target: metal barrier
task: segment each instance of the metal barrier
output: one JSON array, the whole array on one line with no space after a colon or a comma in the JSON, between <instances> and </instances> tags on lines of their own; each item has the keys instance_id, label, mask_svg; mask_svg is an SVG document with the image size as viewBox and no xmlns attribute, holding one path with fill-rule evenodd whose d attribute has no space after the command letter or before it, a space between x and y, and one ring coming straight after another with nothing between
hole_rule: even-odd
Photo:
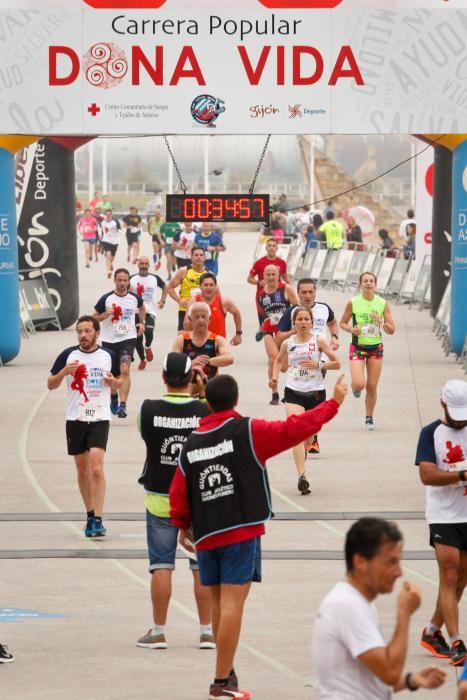
<instances>
[{"instance_id":1,"label":"metal barrier","mask_svg":"<svg viewBox=\"0 0 467 700\"><path fill-rule=\"evenodd\" d=\"M293 241L290 246L288 255L287 260L287 269L290 279L295 279L297 271L304 256L307 247L305 242L300 238Z\"/></svg>"},{"instance_id":2,"label":"metal barrier","mask_svg":"<svg viewBox=\"0 0 467 700\"><path fill-rule=\"evenodd\" d=\"M410 302L410 307L414 304L419 304L419 311L427 304L429 303L431 288L431 255L425 255L421 266L419 270L413 293Z\"/></svg>"},{"instance_id":3,"label":"metal barrier","mask_svg":"<svg viewBox=\"0 0 467 700\"><path fill-rule=\"evenodd\" d=\"M395 297L399 300L406 276L410 267L412 255L407 259L401 250L397 258L394 259L394 263L391 275L386 287L385 294Z\"/></svg>"}]
</instances>

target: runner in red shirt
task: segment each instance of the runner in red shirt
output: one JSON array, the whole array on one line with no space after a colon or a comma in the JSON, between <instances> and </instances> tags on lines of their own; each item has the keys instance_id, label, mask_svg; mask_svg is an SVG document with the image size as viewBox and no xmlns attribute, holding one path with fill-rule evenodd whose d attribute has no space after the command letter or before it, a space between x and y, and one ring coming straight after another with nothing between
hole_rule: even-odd
<instances>
[{"instance_id":1,"label":"runner in red shirt","mask_svg":"<svg viewBox=\"0 0 467 700\"><path fill-rule=\"evenodd\" d=\"M269 238L266 243L266 255L256 260L251 268L247 278L247 282L256 286L256 302L258 302L258 298L264 286L264 270L269 265L273 265L277 267L279 271L279 280L285 284L290 284L290 279L287 272L287 265L284 259L277 256L278 242L273 238ZM259 331L255 337L258 342L262 339L262 335ZM259 309L257 308L260 326L262 321Z\"/></svg>"}]
</instances>

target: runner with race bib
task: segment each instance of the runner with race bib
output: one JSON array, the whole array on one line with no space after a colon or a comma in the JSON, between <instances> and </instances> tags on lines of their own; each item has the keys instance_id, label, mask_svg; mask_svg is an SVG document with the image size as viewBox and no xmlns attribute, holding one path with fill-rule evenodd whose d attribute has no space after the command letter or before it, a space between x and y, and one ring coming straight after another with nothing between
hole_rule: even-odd
<instances>
[{"instance_id":1,"label":"runner with race bib","mask_svg":"<svg viewBox=\"0 0 467 700\"><path fill-rule=\"evenodd\" d=\"M360 397L362 390L366 388L366 414L365 425L368 430L375 430L373 415L377 398L377 388L382 368L383 353L382 330L391 336L395 331L395 326L389 306L386 300L375 293L377 282L376 274L369 272L362 272L359 281L361 293L348 302L340 323L341 328L351 334L352 338L349 350L349 356L352 385L352 391L356 399ZM365 365L367 375L365 380Z\"/></svg>"},{"instance_id":2,"label":"runner with race bib","mask_svg":"<svg viewBox=\"0 0 467 700\"><path fill-rule=\"evenodd\" d=\"M66 377L68 393L68 404L66 414L66 431L68 454L74 457L77 470L79 489L87 511L86 537L101 537L107 534L102 519L105 491L104 458L109 432L111 390L117 391L124 379L116 356L113 352L98 345L100 330L98 321L93 316L82 316L77 321L76 328L79 344L66 349L58 356L53 365L48 380L48 390L57 389Z\"/></svg>"},{"instance_id":3,"label":"runner with race bib","mask_svg":"<svg viewBox=\"0 0 467 700\"><path fill-rule=\"evenodd\" d=\"M142 296L130 291L130 275L127 269L119 268L114 272L115 289L103 295L96 304L94 316L101 324L101 337L103 347L114 351L120 363L121 370L125 364L127 369L120 391L120 403L117 392L112 392L110 404L111 412L121 418L127 418L127 401L131 384L129 369L136 345L137 337L142 335L144 331L146 318L146 310ZM136 313L139 317L139 323L136 322Z\"/></svg>"},{"instance_id":4,"label":"runner with race bib","mask_svg":"<svg viewBox=\"0 0 467 700\"><path fill-rule=\"evenodd\" d=\"M272 372L273 364L279 352L275 339L278 329L279 322L284 312L293 304L299 305L299 300L297 294L293 288L288 284L284 285L279 282L279 269L274 265L267 265L264 270L264 285L260 294L257 300L257 305L261 322L261 331L268 360L268 378L269 384L272 377ZM279 405L279 394L273 390L270 405Z\"/></svg>"},{"instance_id":5,"label":"runner with race bib","mask_svg":"<svg viewBox=\"0 0 467 700\"><path fill-rule=\"evenodd\" d=\"M295 334L283 341L279 353L274 362L270 386L273 392L278 392L278 378L283 362L287 360L287 375L284 396L286 415L298 415L326 401L326 394L323 375L323 370L340 369L340 364L335 353L325 338L313 331L313 315L311 309L298 306L293 310L292 319ZM306 441L293 447L293 456L298 475L298 489L302 495L310 494L309 481L305 473Z\"/></svg>"}]
</instances>

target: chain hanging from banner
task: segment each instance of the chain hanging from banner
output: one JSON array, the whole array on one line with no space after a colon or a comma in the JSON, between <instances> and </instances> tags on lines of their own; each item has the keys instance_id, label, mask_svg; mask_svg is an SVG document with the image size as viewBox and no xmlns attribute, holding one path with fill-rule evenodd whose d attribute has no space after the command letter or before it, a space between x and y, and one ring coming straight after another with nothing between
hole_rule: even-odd
<instances>
[{"instance_id":1,"label":"chain hanging from banner","mask_svg":"<svg viewBox=\"0 0 467 700\"><path fill-rule=\"evenodd\" d=\"M173 153L166 135L163 135L163 138L172 161L178 177L180 189L182 190L183 194L186 194L187 187L182 177Z\"/></svg>"},{"instance_id":2,"label":"chain hanging from banner","mask_svg":"<svg viewBox=\"0 0 467 700\"><path fill-rule=\"evenodd\" d=\"M254 190L256 183L257 178L259 174L271 137L271 134L269 134L266 139L266 141L259 159L258 163L251 185L249 189L249 194L252 195L254 194Z\"/></svg>"}]
</instances>

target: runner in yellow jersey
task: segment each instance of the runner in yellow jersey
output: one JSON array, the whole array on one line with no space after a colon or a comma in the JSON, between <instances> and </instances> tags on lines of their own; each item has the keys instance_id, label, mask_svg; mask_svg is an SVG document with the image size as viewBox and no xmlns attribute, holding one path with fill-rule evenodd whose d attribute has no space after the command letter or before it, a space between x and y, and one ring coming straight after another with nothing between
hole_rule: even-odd
<instances>
[{"instance_id":1,"label":"runner in yellow jersey","mask_svg":"<svg viewBox=\"0 0 467 700\"><path fill-rule=\"evenodd\" d=\"M363 389L366 389L365 403L366 407L366 417L365 424L368 431L375 428L373 415L377 399L377 388L382 368L383 353L382 330L391 336L395 331L395 326L389 306L386 300L375 293L377 279L373 272L363 272L360 276L360 293L347 303L340 323L340 327L351 334L352 338L349 350L349 356L352 390L355 397L359 398ZM366 367L366 382L365 379L365 365Z\"/></svg>"},{"instance_id":2,"label":"runner in yellow jersey","mask_svg":"<svg viewBox=\"0 0 467 700\"><path fill-rule=\"evenodd\" d=\"M183 323L187 309L188 301L200 293L200 281L201 275L207 271L204 266L206 257L205 250L199 246L193 246L191 253L191 264L186 267L179 268L172 279L167 286L168 295L179 304L178 319L178 330L183 330ZM180 286L179 293L175 290Z\"/></svg>"}]
</instances>

